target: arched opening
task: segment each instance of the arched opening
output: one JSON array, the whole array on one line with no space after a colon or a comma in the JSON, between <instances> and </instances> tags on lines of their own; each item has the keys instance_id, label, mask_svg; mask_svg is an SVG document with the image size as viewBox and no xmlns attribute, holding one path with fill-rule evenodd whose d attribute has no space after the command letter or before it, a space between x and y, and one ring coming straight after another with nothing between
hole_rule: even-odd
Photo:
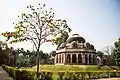
<instances>
[{"instance_id":1,"label":"arched opening","mask_svg":"<svg viewBox=\"0 0 120 80\"><path fill-rule=\"evenodd\" d=\"M62 64L64 60L64 55L62 55Z\"/></svg>"},{"instance_id":2,"label":"arched opening","mask_svg":"<svg viewBox=\"0 0 120 80\"><path fill-rule=\"evenodd\" d=\"M56 63L58 63L58 54L56 57Z\"/></svg>"},{"instance_id":3,"label":"arched opening","mask_svg":"<svg viewBox=\"0 0 120 80\"><path fill-rule=\"evenodd\" d=\"M78 63L82 63L82 58L81 54L78 54Z\"/></svg>"},{"instance_id":4,"label":"arched opening","mask_svg":"<svg viewBox=\"0 0 120 80\"><path fill-rule=\"evenodd\" d=\"M101 59L98 55L97 59L97 63L101 64L99 63L101 63Z\"/></svg>"},{"instance_id":5,"label":"arched opening","mask_svg":"<svg viewBox=\"0 0 120 80\"><path fill-rule=\"evenodd\" d=\"M71 58L70 60L70 54L68 54L67 57L67 63L70 63Z\"/></svg>"},{"instance_id":6,"label":"arched opening","mask_svg":"<svg viewBox=\"0 0 120 80\"><path fill-rule=\"evenodd\" d=\"M76 55L74 53L72 56L72 63L76 63Z\"/></svg>"},{"instance_id":7,"label":"arched opening","mask_svg":"<svg viewBox=\"0 0 120 80\"><path fill-rule=\"evenodd\" d=\"M89 56L89 64L92 64L91 58L92 59L90 54Z\"/></svg>"},{"instance_id":8,"label":"arched opening","mask_svg":"<svg viewBox=\"0 0 120 80\"><path fill-rule=\"evenodd\" d=\"M95 56L93 54L93 64L95 64Z\"/></svg>"},{"instance_id":9,"label":"arched opening","mask_svg":"<svg viewBox=\"0 0 120 80\"><path fill-rule=\"evenodd\" d=\"M61 55L59 55L59 63L61 63Z\"/></svg>"},{"instance_id":10,"label":"arched opening","mask_svg":"<svg viewBox=\"0 0 120 80\"><path fill-rule=\"evenodd\" d=\"M86 65L88 61L87 57L87 54L85 54L85 61Z\"/></svg>"}]
</instances>

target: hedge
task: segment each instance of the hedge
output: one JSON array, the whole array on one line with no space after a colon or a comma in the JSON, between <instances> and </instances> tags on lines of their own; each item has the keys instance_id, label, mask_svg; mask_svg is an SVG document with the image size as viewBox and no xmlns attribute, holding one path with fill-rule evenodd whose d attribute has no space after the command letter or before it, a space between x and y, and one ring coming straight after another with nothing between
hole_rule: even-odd
<instances>
[{"instance_id":1,"label":"hedge","mask_svg":"<svg viewBox=\"0 0 120 80\"><path fill-rule=\"evenodd\" d=\"M93 79L107 78L117 77L120 77L120 72L112 72L114 71L107 72L109 71L101 72L97 71L95 72L62 72L58 73L59 77L58 79L61 80L80 80Z\"/></svg>"},{"instance_id":2,"label":"hedge","mask_svg":"<svg viewBox=\"0 0 120 80\"><path fill-rule=\"evenodd\" d=\"M92 79L107 78L116 77L120 77L120 72L118 71L93 71L91 72L59 72L55 73L51 72L43 72L39 73L39 80L53 80L52 76L55 74L59 75L57 76L57 80L81 80ZM14 80L36 80L36 73L35 72L31 72L29 71L16 69L16 68L4 65L2 65L3 69L5 69Z\"/></svg>"}]
</instances>

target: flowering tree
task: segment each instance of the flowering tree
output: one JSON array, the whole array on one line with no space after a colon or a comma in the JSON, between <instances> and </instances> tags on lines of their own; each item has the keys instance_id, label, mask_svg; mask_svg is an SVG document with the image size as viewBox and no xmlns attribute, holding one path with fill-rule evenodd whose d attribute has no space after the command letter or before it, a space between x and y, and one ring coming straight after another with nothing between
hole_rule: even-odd
<instances>
[{"instance_id":1,"label":"flowering tree","mask_svg":"<svg viewBox=\"0 0 120 80\"><path fill-rule=\"evenodd\" d=\"M39 56L40 48L43 43L50 42L57 44L58 44L63 41L66 36L68 36L68 33L71 32L71 29L68 27L67 22L66 20L58 19L55 18L55 14L52 12L52 8L48 9L50 10L45 10L45 4L43 5L39 4L38 7L37 7L30 5L26 7L31 11L28 13L22 13L22 14L18 16L20 20L16 23L18 24L13 24L15 25L14 30L13 32L6 32L1 34L6 37L7 37L7 40L11 42L9 43L15 43L19 42L28 41L28 40L32 41L35 47L37 52L38 52L37 57L37 77L38 79L39 65Z\"/></svg>"}]
</instances>

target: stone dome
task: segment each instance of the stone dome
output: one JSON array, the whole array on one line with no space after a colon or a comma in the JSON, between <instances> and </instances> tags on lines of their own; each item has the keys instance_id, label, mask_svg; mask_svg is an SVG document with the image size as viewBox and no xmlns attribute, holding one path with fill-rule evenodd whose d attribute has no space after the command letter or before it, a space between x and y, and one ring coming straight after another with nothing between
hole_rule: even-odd
<instances>
[{"instance_id":1,"label":"stone dome","mask_svg":"<svg viewBox=\"0 0 120 80\"><path fill-rule=\"evenodd\" d=\"M82 43L80 42L85 43L85 39L77 34L73 34L72 36L68 38L66 42L69 43L73 42L74 41L78 41L78 43Z\"/></svg>"}]
</instances>

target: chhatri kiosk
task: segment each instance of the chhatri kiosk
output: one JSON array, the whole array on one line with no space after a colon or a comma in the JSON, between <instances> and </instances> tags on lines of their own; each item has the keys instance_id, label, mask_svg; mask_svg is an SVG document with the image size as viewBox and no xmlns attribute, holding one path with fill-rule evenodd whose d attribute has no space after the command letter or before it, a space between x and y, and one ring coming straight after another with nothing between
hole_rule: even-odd
<instances>
[{"instance_id":1,"label":"chhatri kiosk","mask_svg":"<svg viewBox=\"0 0 120 80\"><path fill-rule=\"evenodd\" d=\"M88 65L86 64L90 65L94 65L98 64L97 57L98 59L98 52L97 54L96 50L93 45L85 41L85 39L77 34L74 34L66 40L66 42L60 44L60 47L59 45L56 51L55 58L55 65L59 64L60 65L76 65L83 64Z\"/></svg>"}]
</instances>

